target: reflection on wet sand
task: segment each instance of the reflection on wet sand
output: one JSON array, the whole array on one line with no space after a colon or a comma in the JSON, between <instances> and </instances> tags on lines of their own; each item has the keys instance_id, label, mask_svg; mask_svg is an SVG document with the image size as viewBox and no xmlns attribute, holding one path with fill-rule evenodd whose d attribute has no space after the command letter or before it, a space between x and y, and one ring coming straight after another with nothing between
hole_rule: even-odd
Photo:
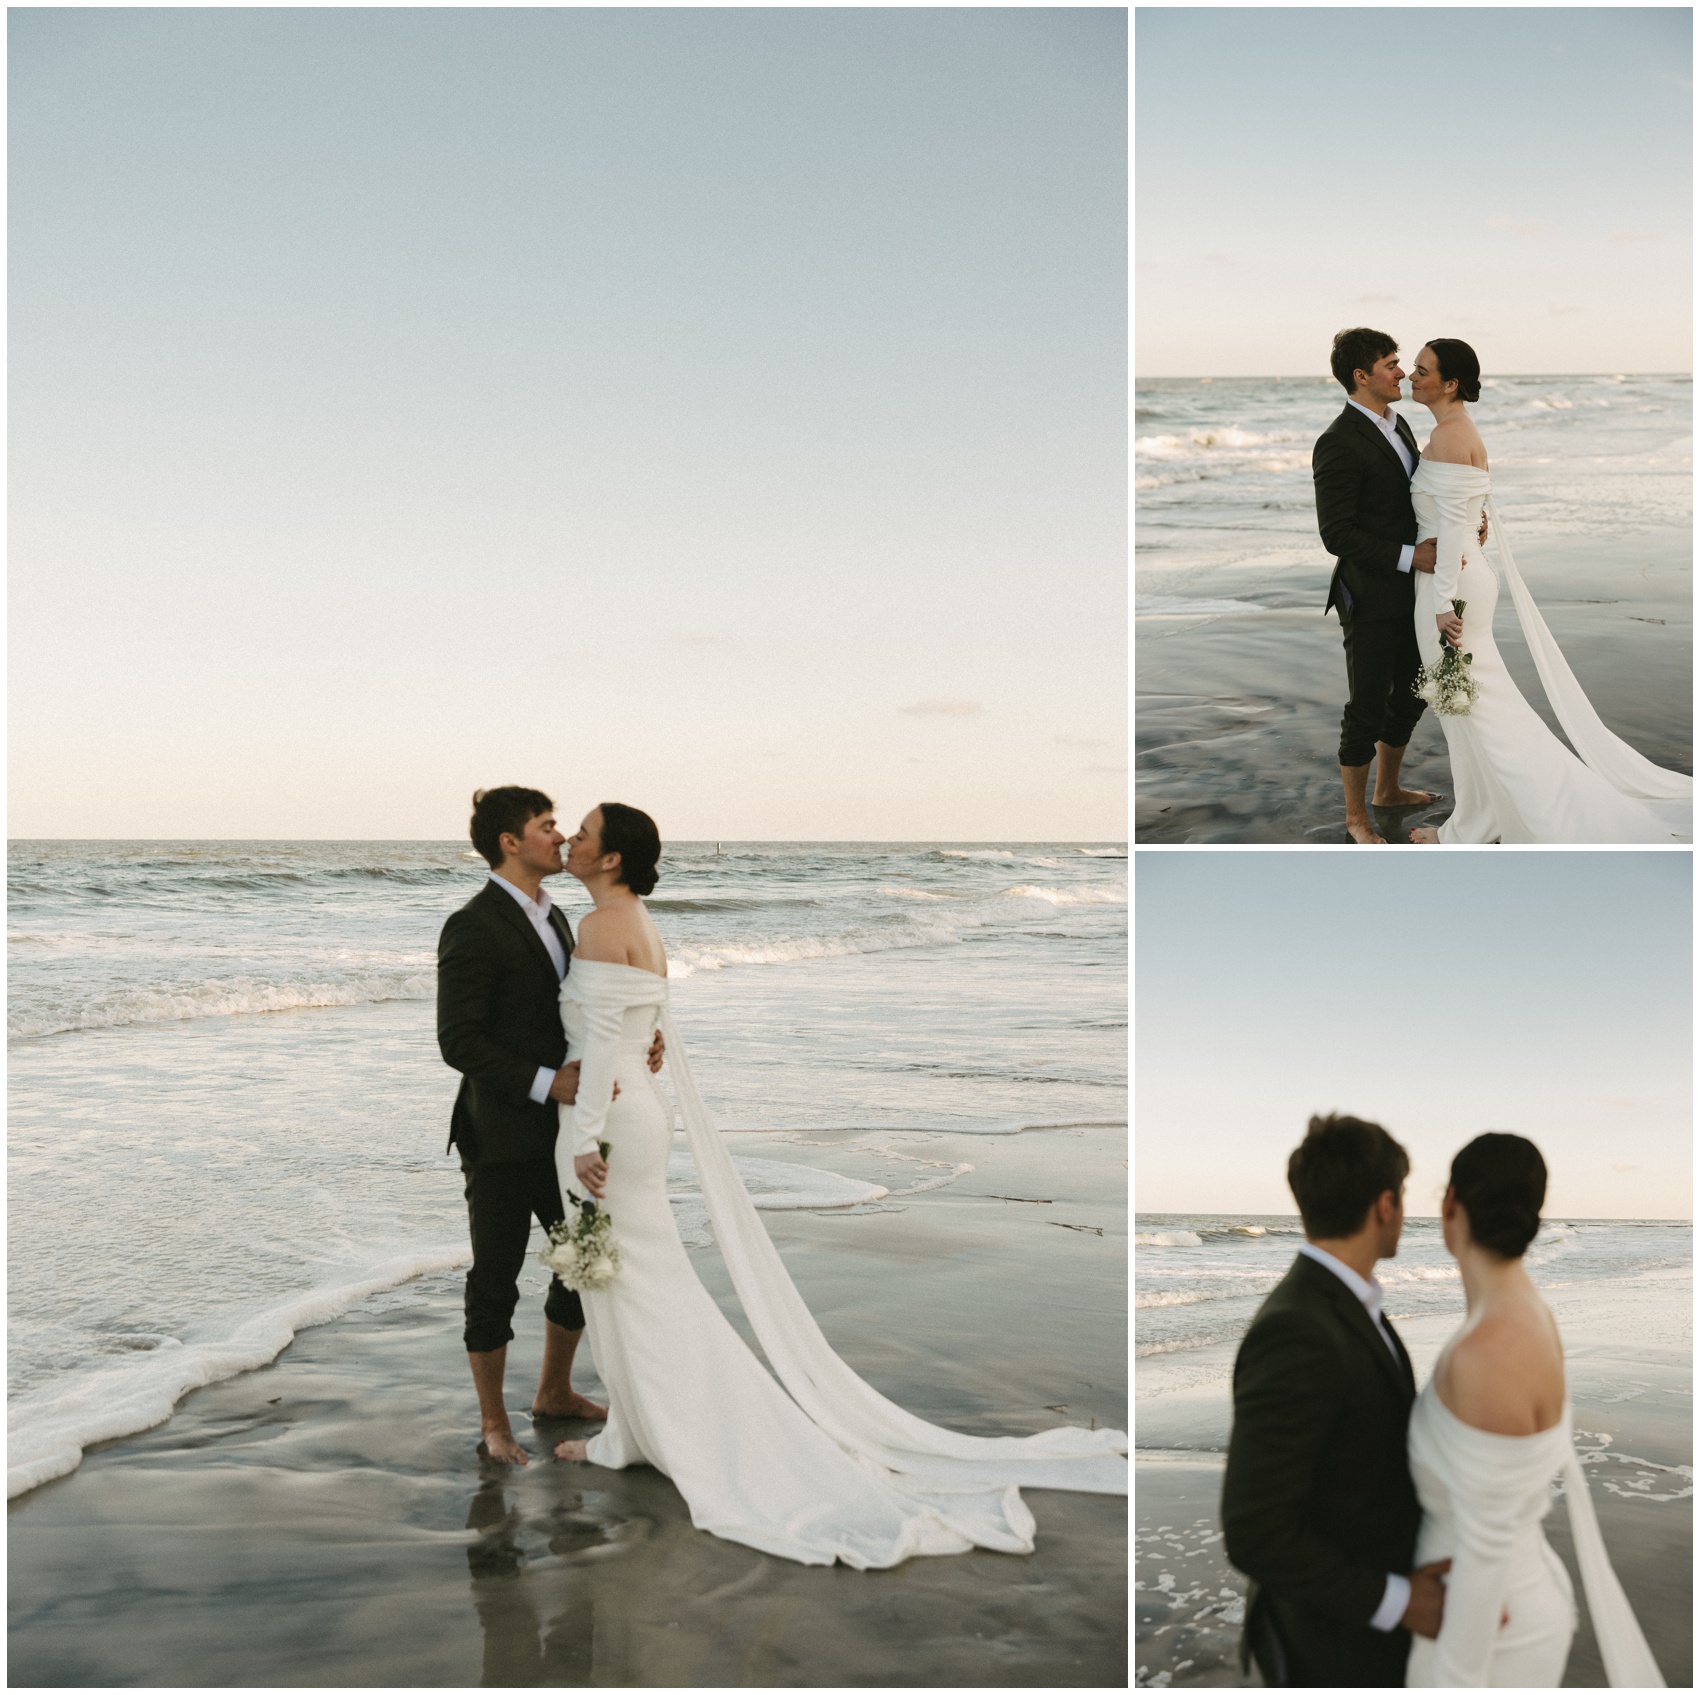
<instances>
[{"instance_id":1,"label":"reflection on wet sand","mask_svg":"<svg viewBox=\"0 0 1700 1695\"><path fill-rule=\"evenodd\" d=\"M1127 1674L1127 1502L1121 1498L1026 1491L1039 1526L1036 1553L918 1559L887 1572L799 1566L698 1531L672 1482L650 1466L613 1471L552 1461L553 1443L587 1426L515 1419L531 1464L510 1470L475 1460L476 1412L463 1354L460 1278L450 1273L408 1286L406 1301L302 1332L274 1365L188 1396L167 1425L91 1452L79 1470L12 1503L10 1679L29 1686L227 1685L736 1687L740 1686L1122 1686ZM978 1434L1020 1433L1068 1419L1126 1427L1124 1138L1116 1128L981 1139L966 1153L942 1136L937 1157L973 1160L976 1181L920 1194L903 1210L854 1217L775 1215L774 1236L833 1344L874 1384L924 1417ZM509 1381L524 1384L537 1368L541 1268L523 1303ZM699 1268L717 1297L726 1295L724 1267L706 1253ZM1012 1206L998 1196L1051 1196L1051 1206ZM1081 1229L1058 1230L1036 1215L1059 1210Z\"/></svg>"}]
</instances>

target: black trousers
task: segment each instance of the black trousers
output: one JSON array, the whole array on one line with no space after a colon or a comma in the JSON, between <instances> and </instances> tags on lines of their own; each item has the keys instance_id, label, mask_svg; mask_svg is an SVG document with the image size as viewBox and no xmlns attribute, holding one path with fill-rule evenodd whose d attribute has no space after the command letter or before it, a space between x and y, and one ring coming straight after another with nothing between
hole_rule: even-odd
<instances>
[{"instance_id":1,"label":"black trousers","mask_svg":"<svg viewBox=\"0 0 1700 1695\"><path fill-rule=\"evenodd\" d=\"M1354 1627L1312 1614L1265 1592L1259 1595L1251 1622L1250 1649L1267 1687L1356 1688L1403 1687L1411 1637L1406 1629L1378 1632L1366 1624Z\"/></svg>"},{"instance_id":2,"label":"black trousers","mask_svg":"<svg viewBox=\"0 0 1700 1695\"><path fill-rule=\"evenodd\" d=\"M547 1228L563 1219L565 1208L560 1193L554 1159L513 1162L462 1162L474 1260L465 1284L465 1348L470 1352L488 1352L505 1346L514 1336L511 1321L518 1299L518 1278L529 1246L533 1216ZM570 1331L582 1329L585 1321L580 1297L552 1276L544 1308L546 1320Z\"/></svg>"},{"instance_id":3,"label":"black trousers","mask_svg":"<svg viewBox=\"0 0 1700 1695\"><path fill-rule=\"evenodd\" d=\"M1373 761L1377 741L1401 748L1407 745L1426 704L1412 692L1422 661L1411 616L1365 620L1340 611L1350 697L1342 717L1339 763L1347 767L1363 766Z\"/></svg>"}]
</instances>

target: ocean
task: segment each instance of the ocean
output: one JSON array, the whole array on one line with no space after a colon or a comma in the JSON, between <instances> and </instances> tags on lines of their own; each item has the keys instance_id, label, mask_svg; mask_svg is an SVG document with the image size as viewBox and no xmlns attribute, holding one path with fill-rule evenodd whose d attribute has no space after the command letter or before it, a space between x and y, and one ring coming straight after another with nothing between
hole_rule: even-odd
<instances>
[{"instance_id":1,"label":"ocean","mask_svg":"<svg viewBox=\"0 0 1700 1695\"><path fill-rule=\"evenodd\" d=\"M1136 385L1136 833L1139 841L1343 841L1336 744L1345 682L1337 620L1321 616L1331 564L1317 533L1310 465L1312 445L1345 403L1332 378L1146 380ZM1660 765L1692 769L1692 380L1687 375L1490 376L1472 413L1488 448L1497 505L1530 590L1591 699L1611 728ZM1494 632L1519 687L1556 730L1520 634L1509 594L1502 594ZM1413 740L1407 775L1418 786L1449 790L1442 736L1427 713ZM1406 400L1399 409L1422 443L1433 424L1426 410ZM1390 827L1437 821L1440 813L1386 819Z\"/></svg>"},{"instance_id":2,"label":"ocean","mask_svg":"<svg viewBox=\"0 0 1700 1695\"><path fill-rule=\"evenodd\" d=\"M1288 1270L1303 1233L1295 1216L1137 1215L1135 1222L1136 1687L1238 1686L1237 1645L1244 1614L1245 1579L1225 1562L1218 1511L1224 1459L1232 1421L1231 1378L1235 1350L1259 1303ZM1558 1319L1577 1446L1614 1567L1673 1687L1687 1686L1691 1660L1692 1358L1692 1225L1687 1221L1565 1218L1546 1219L1526 1258L1535 1283ZM1419 1387L1427 1380L1439 1349L1464 1316L1463 1290L1435 1219L1407 1218L1397 1255L1376 1267L1387 1311L1411 1354ZM1586 1617L1564 1682L1598 1687L1604 1680ZM1555 1511L1545 1521L1549 1541L1573 1565L1566 1515Z\"/></svg>"},{"instance_id":3,"label":"ocean","mask_svg":"<svg viewBox=\"0 0 1700 1695\"><path fill-rule=\"evenodd\" d=\"M156 1425L187 1390L266 1363L306 1324L416 1299L409 1280L465 1263L465 1219L457 1165L443 1152L456 1080L434 1048L434 956L442 919L478 891L486 870L463 843L24 842L10 850L10 1494L76 1468L85 1445ZM706 1094L760 1207L865 1216L961 1180L972 1162L935 1157L940 1137L1022 1135L1126 1123L1126 846L1114 844L721 844L672 845L650 906L670 949L674 1011ZM694 1247L710 1239L685 1155L672 1173L681 1231ZM549 885L572 919L588 906L577 884L562 876ZM810 1139L846 1130L823 1156Z\"/></svg>"},{"instance_id":4,"label":"ocean","mask_svg":"<svg viewBox=\"0 0 1700 1695\"><path fill-rule=\"evenodd\" d=\"M1222 591L1215 572L1254 562L1267 571L1314 564L1322 548L1315 524L1310 457L1315 440L1341 411L1345 394L1332 378L1156 379L1136 384L1137 612L1143 616L1209 616ZM1561 537L1611 538L1649 529L1687 526L1692 516L1692 380L1686 376L1489 377L1471 414L1488 448L1497 504L1517 544ZM1407 399L1396 405L1422 443L1433 426L1428 410Z\"/></svg>"}]
</instances>

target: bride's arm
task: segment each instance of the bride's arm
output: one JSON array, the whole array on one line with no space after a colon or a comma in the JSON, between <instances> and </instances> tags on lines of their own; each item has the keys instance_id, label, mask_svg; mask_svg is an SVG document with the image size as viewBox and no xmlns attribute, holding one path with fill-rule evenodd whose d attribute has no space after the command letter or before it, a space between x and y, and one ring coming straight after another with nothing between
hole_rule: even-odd
<instances>
[{"instance_id":1,"label":"bride's arm","mask_svg":"<svg viewBox=\"0 0 1700 1695\"><path fill-rule=\"evenodd\" d=\"M1436 496L1440 517L1433 582L1438 605L1450 615L1472 529L1469 516L1469 496L1447 492Z\"/></svg>"},{"instance_id":2,"label":"bride's arm","mask_svg":"<svg viewBox=\"0 0 1700 1695\"><path fill-rule=\"evenodd\" d=\"M578 1094L573 1110L573 1157L597 1152L614 1095L618 1050L623 1028L623 1008L618 1007L579 1003L585 1024L585 1039Z\"/></svg>"},{"instance_id":3,"label":"bride's arm","mask_svg":"<svg viewBox=\"0 0 1700 1695\"><path fill-rule=\"evenodd\" d=\"M1462 1466L1451 1480L1456 1539L1440 1631L1436 1640L1435 1685L1441 1687L1487 1687L1491 1662L1501 1624L1515 1534L1516 1508L1522 1488L1506 1489L1504 1477L1471 1474L1486 1468Z\"/></svg>"}]
</instances>

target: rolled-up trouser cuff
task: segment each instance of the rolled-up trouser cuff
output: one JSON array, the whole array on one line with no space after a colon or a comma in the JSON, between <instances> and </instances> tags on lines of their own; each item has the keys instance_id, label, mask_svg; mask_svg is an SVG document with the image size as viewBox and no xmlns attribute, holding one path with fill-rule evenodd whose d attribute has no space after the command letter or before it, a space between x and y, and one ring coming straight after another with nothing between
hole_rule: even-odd
<instances>
[{"instance_id":1,"label":"rolled-up trouser cuff","mask_svg":"<svg viewBox=\"0 0 1700 1695\"><path fill-rule=\"evenodd\" d=\"M1360 767L1373 762L1377 742L1401 749L1408 744L1426 705L1413 691L1422 662L1412 623L1402 620L1368 623L1348 619L1342 625L1350 698L1342 715L1338 762L1344 767Z\"/></svg>"},{"instance_id":2,"label":"rolled-up trouser cuff","mask_svg":"<svg viewBox=\"0 0 1700 1695\"><path fill-rule=\"evenodd\" d=\"M489 1352L503 1347L513 1338L512 1317L518 1301L518 1279L529 1247L533 1216L547 1228L565 1216L553 1159L517 1162L462 1164L474 1261L466 1278L464 1343L468 1352ZM583 1329L584 1319L580 1297L552 1277L545 1303L545 1319L569 1330Z\"/></svg>"}]
</instances>

